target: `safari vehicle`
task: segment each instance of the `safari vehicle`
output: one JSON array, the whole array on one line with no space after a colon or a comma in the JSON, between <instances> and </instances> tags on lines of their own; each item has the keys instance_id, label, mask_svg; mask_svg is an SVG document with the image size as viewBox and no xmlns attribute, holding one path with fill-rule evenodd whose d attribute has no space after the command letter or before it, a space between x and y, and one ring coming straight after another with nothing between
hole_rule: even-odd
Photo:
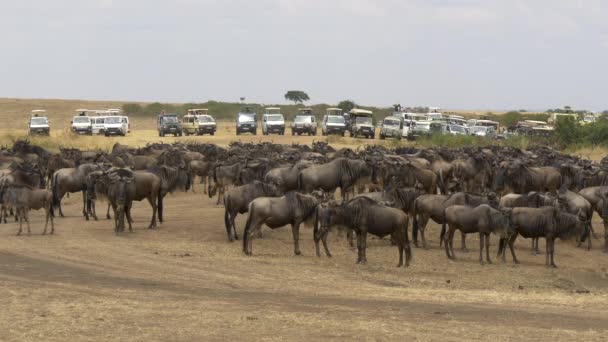
<instances>
[{"instance_id":1,"label":"safari vehicle","mask_svg":"<svg viewBox=\"0 0 608 342\"><path fill-rule=\"evenodd\" d=\"M375 128L373 125L373 112L367 110L355 108L351 110L348 114L348 125L349 125L348 129L352 137L357 137L362 136L373 139L375 138Z\"/></svg>"},{"instance_id":2,"label":"safari vehicle","mask_svg":"<svg viewBox=\"0 0 608 342\"><path fill-rule=\"evenodd\" d=\"M472 136L483 137L492 139L496 136L496 131L494 127L492 126L472 126L474 127L469 127L469 131Z\"/></svg>"},{"instance_id":3,"label":"safari vehicle","mask_svg":"<svg viewBox=\"0 0 608 342\"><path fill-rule=\"evenodd\" d=\"M116 135L125 136L128 132L128 124L127 119L123 116L117 116L108 116L104 118L104 134L107 138L107 136Z\"/></svg>"},{"instance_id":4,"label":"safari vehicle","mask_svg":"<svg viewBox=\"0 0 608 342\"><path fill-rule=\"evenodd\" d=\"M271 133L276 133L280 135L284 135L285 129L285 122L284 117L281 113L280 108L276 107L270 107L265 109L265 113L262 118L262 129L263 135L267 135Z\"/></svg>"},{"instance_id":5,"label":"safari vehicle","mask_svg":"<svg viewBox=\"0 0 608 342\"><path fill-rule=\"evenodd\" d=\"M93 110L83 109L76 109L76 116L74 116L71 122L71 131L77 134L92 135L92 125L91 116L97 112Z\"/></svg>"},{"instance_id":6,"label":"safari vehicle","mask_svg":"<svg viewBox=\"0 0 608 342\"><path fill-rule=\"evenodd\" d=\"M423 121L412 121L410 124L410 128L408 132L408 140L414 140L420 137L433 135L434 134L442 134L444 130L445 123L440 122L436 121L425 120Z\"/></svg>"},{"instance_id":7,"label":"safari vehicle","mask_svg":"<svg viewBox=\"0 0 608 342\"><path fill-rule=\"evenodd\" d=\"M217 125L214 118L208 114L208 109L189 109L187 114L195 115L197 119L198 123L198 128L197 135L203 135L207 133L211 135L214 135L217 129Z\"/></svg>"},{"instance_id":8,"label":"safari vehicle","mask_svg":"<svg viewBox=\"0 0 608 342\"><path fill-rule=\"evenodd\" d=\"M346 124L344 116L342 116L340 110L340 115L324 115L321 127L323 136L326 136L330 134L338 134L344 137L346 129Z\"/></svg>"},{"instance_id":9,"label":"safari vehicle","mask_svg":"<svg viewBox=\"0 0 608 342\"><path fill-rule=\"evenodd\" d=\"M182 136L182 130L178 118L177 114L167 114L163 112L157 116L157 129L161 138L168 134L171 134L175 136Z\"/></svg>"},{"instance_id":10,"label":"safari vehicle","mask_svg":"<svg viewBox=\"0 0 608 342\"><path fill-rule=\"evenodd\" d=\"M457 135L468 135L469 131L467 127L463 125L455 124L448 124L444 125L445 132L446 134Z\"/></svg>"},{"instance_id":11,"label":"safari vehicle","mask_svg":"<svg viewBox=\"0 0 608 342\"><path fill-rule=\"evenodd\" d=\"M180 124L183 134L187 136L192 135L194 135L198 133L198 119L195 115L188 113L182 117L181 124Z\"/></svg>"},{"instance_id":12,"label":"safari vehicle","mask_svg":"<svg viewBox=\"0 0 608 342\"><path fill-rule=\"evenodd\" d=\"M388 138L400 139L403 137L407 137L408 131L408 125L404 125L404 121L402 117L398 116L389 116L385 117L381 125L380 132L379 136L381 140Z\"/></svg>"},{"instance_id":13,"label":"safari vehicle","mask_svg":"<svg viewBox=\"0 0 608 342\"><path fill-rule=\"evenodd\" d=\"M28 126L28 133L31 135L37 134L42 135L50 135L50 130L49 121L45 110L32 110L29 121Z\"/></svg>"},{"instance_id":14,"label":"safari vehicle","mask_svg":"<svg viewBox=\"0 0 608 342\"><path fill-rule=\"evenodd\" d=\"M107 111L96 111L96 116L92 117L91 116L92 130L92 134L96 135L97 134L103 134L104 132L104 125Z\"/></svg>"},{"instance_id":15,"label":"safari vehicle","mask_svg":"<svg viewBox=\"0 0 608 342\"><path fill-rule=\"evenodd\" d=\"M240 111L237 115L236 126L236 135L240 135L242 133L248 132L254 134L252 135L257 135L257 115L254 110L252 106L243 106Z\"/></svg>"},{"instance_id":16,"label":"safari vehicle","mask_svg":"<svg viewBox=\"0 0 608 342\"><path fill-rule=\"evenodd\" d=\"M500 125L499 122L490 120L472 119L467 121L467 123L468 127L481 126L488 126L493 127L495 132L499 132Z\"/></svg>"},{"instance_id":17,"label":"safari vehicle","mask_svg":"<svg viewBox=\"0 0 608 342\"><path fill-rule=\"evenodd\" d=\"M296 134L300 135L305 133L311 135L316 135L317 131L317 125L315 116L311 114L302 114L302 112L296 116L291 126L292 135Z\"/></svg>"},{"instance_id":18,"label":"safari vehicle","mask_svg":"<svg viewBox=\"0 0 608 342\"><path fill-rule=\"evenodd\" d=\"M122 114L122 110L118 109L107 109L107 111L106 111L108 116L121 116L124 123L126 123L126 132L129 133L131 132L130 127L130 122L129 117Z\"/></svg>"},{"instance_id":19,"label":"safari vehicle","mask_svg":"<svg viewBox=\"0 0 608 342\"><path fill-rule=\"evenodd\" d=\"M430 106L429 111L426 115L427 120L432 121L445 121L445 118L444 118L440 108L438 107L431 107Z\"/></svg>"}]
</instances>

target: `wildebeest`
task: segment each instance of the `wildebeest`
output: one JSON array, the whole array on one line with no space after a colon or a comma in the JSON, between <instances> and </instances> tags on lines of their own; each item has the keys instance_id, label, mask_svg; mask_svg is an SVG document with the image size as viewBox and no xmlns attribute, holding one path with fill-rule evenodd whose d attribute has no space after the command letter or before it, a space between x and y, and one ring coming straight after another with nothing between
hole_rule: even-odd
<instances>
[{"instance_id":1,"label":"wildebeest","mask_svg":"<svg viewBox=\"0 0 608 342\"><path fill-rule=\"evenodd\" d=\"M96 184L105 184L104 189L100 187L96 187L96 191L105 191L104 195L107 197L112 207L114 214L115 234L124 231L125 217L129 226L129 231L132 231L132 220L130 211L136 190L136 186L134 180L134 174L132 170L123 168L114 168L100 174L95 174Z\"/></svg>"},{"instance_id":2,"label":"wildebeest","mask_svg":"<svg viewBox=\"0 0 608 342\"><path fill-rule=\"evenodd\" d=\"M61 200L66 193L82 192L83 196L83 214L88 221L88 213L86 209L86 177L90 172L102 170L103 169L101 165L93 164L83 164L75 168L64 168L57 170L53 176L52 192L53 194L53 206L59 210L59 215L64 217L61 206Z\"/></svg>"},{"instance_id":3,"label":"wildebeest","mask_svg":"<svg viewBox=\"0 0 608 342\"><path fill-rule=\"evenodd\" d=\"M403 266L405 253L405 267L409 266L411 258L411 248L408 236L408 217L403 211L382 205L367 197L357 197L342 204L330 204L326 207L320 205L316 212L314 232L314 238L317 255L319 256L319 241L323 242L327 255L331 256L326 244L326 237L331 225L343 225L357 234L358 264L366 264L366 245L368 233L380 237L389 235L399 250L399 258L397 267Z\"/></svg>"},{"instance_id":4,"label":"wildebeest","mask_svg":"<svg viewBox=\"0 0 608 342\"><path fill-rule=\"evenodd\" d=\"M491 263L489 248L490 242L490 233L496 233L506 238L512 233L511 220L511 209L499 210L493 208L486 204L483 204L476 207L471 207L460 205L455 205L447 207L444 212L445 218L443 224L442 231L445 231L446 223L450 229L444 237L444 242L446 254L448 258L454 260L456 259L453 247L453 240L455 231L459 230L465 234L478 232L480 241L479 262L483 265L483 251L485 243L486 255L486 262Z\"/></svg>"},{"instance_id":5,"label":"wildebeest","mask_svg":"<svg viewBox=\"0 0 608 342\"><path fill-rule=\"evenodd\" d=\"M608 253L608 186L592 186L594 187L583 188L578 194L585 198L590 204L593 208L603 220L604 230L604 253Z\"/></svg>"},{"instance_id":6,"label":"wildebeest","mask_svg":"<svg viewBox=\"0 0 608 342\"><path fill-rule=\"evenodd\" d=\"M299 246L299 227L301 223L313 217L315 207L319 204L323 194L318 194L315 192L311 195L307 195L294 192L289 192L281 197L260 197L252 201L249 205L247 220L243 235L243 252L247 255L252 255L252 240L254 235L260 230L262 225L266 224L269 228L274 229L290 224L292 228L292 233L294 241L294 252L297 256L301 254Z\"/></svg>"},{"instance_id":7,"label":"wildebeest","mask_svg":"<svg viewBox=\"0 0 608 342\"><path fill-rule=\"evenodd\" d=\"M509 247L513 258L514 263L519 263L515 255L514 248L514 243L518 235L520 235L525 238L544 237L546 240L546 265L552 267L557 267L554 262L554 242L557 237L563 240L571 238L579 238L583 235L588 224L584 213L581 211L578 216L573 214L563 213L554 207L543 207L541 208L514 208L511 214L511 218L514 232L509 239L501 238L499 248L498 254L505 262L505 253L506 243Z\"/></svg>"},{"instance_id":8,"label":"wildebeest","mask_svg":"<svg viewBox=\"0 0 608 342\"><path fill-rule=\"evenodd\" d=\"M247 212L249 208L249 204L255 199L261 197L275 197L280 196L280 191L272 184L261 182L256 180L251 183L230 189L225 195L224 200L225 213L224 217L228 240L231 241L238 238L235 221L237 214L243 214Z\"/></svg>"},{"instance_id":9,"label":"wildebeest","mask_svg":"<svg viewBox=\"0 0 608 342\"><path fill-rule=\"evenodd\" d=\"M52 178L54 173L58 170L64 168L74 168L76 165L74 161L69 159L63 158L60 154L56 154L49 157L47 165L47 183L48 185L52 184Z\"/></svg>"},{"instance_id":10,"label":"wildebeest","mask_svg":"<svg viewBox=\"0 0 608 342\"><path fill-rule=\"evenodd\" d=\"M211 162L199 160L191 160L190 163L190 170L192 174L191 179L191 186L194 192L194 181L197 176L200 177L203 188L203 191L206 195L207 191L207 187L211 174L213 167L213 163Z\"/></svg>"},{"instance_id":11,"label":"wildebeest","mask_svg":"<svg viewBox=\"0 0 608 342\"><path fill-rule=\"evenodd\" d=\"M240 174L242 169L242 165L239 161L230 165L216 165L213 169L213 187L210 181L208 188L208 195L210 199L218 192L218 198L216 204L219 205L221 199L223 200L225 192L227 187L233 185L240 185Z\"/></svg>"},{"instance_id":12,"label":"wildebeest","mask_svg":"<svg viewBox=\"0 0 608 342\"><path fill-rule=\"evenodd\" d=\"M29 210L35 210L44 209L46 218L44 230L42 234L46 234L48 224L50 219L51 225L51 230L50 234L54 234L54 215L52 205L52 193L45 189L38 189L22 184L11 184L5 183L0 185L0 198L2 205L14 209L19 221L19 230L17 235L21 235L23 221L26 220L28 234L30 234L29 214Z\"/></svg>"},{"instance_id":13,"label":"wildebeest","mask_svg":"<svg viewBox=\"0 0 608 342\"><path fill-rule=\"evenodd\" d=\"M477 206L481 204L489 204L494 207L497 207L498 201L495 194L491 193L480 196L462 192L458 192L450 195L442 195L428 194L419 196L414 202L413 215L413 232L412 234L415 246L418 247L418 232L420 229L423 248L427 248L425 236L425 229L429 219L431 219L439 224L443 223L445 208L452 205L462 205ZM463 231L462 236L462 250L466 252L465 235ZM445 231L442 230L440 237L440 245L442 242Z\"/></svg>"},{"instance_id":14,"label":"wildebeest","mask_svg":"<svg viewBox=\"0 0 608 342\"><path fill-rule=\"evenodd\" d=\"M508 187L514 192L522 194L527 193L532 191L557 193L557 191L561 186L562 182L562 178L559 170L553 167L530 167L521 162L517 161L518 162L508 163L499 170L496 177L496 182L498 189L502 189L504 193Z\"/></svg>"},{"instance_id":15,"label":"wildebeest","mask_svg":"<svg viewBox=\"0 0 608 342\"><path fill-rule=\"evenodd\" d=\"M346 200L347 193L357 182L359 178L371 175L371 169L364 160L354 160L343 158L338 158L328 163L320 165L315 165L300 171L298 178L298 190L309 193L315 190L321 189L326 192L332 192L338 188L340 188L342 200Z\"/></svg>"},{"instance_id":16,"label":"wildebeest","mask_svg":"<svg viewBox=\"0 0 608 342\"><path fill-rule=\"evenodd\" d=\"M132 199L134 201L140 201L146 198L152 208L152 217L148 228L152 229L157 227L157 220L156 222L157 211L162 210L163 206L163 200L161 183L161 179L154 174L146 171L137 171L133 173L133 180L135 187L135 192ZM101 194L106 198L109 185L109 180L104 171L96 171L91 173L86 177L88 202L87 205L87 210L90 210L93 217L97 220L97 216L95 210L95 201L97 194ZM109 211L112 203L108 203L108 218L110 218Z\"/></svg>"},{"instance_id":17,"label":"wildebeest","mask_svg":"<svg viewBox=\"0 0 608 342\"><path fill-rule=\"evenodd\" d=\"M160 192L162 197L159 201L158 212L158 218L161 223L163 222L163 205L164 198L168 193L172 193L177 190L186 191L190 188L191 180L190 181L191 174L185 166L169 167L171 166L162 165L147 169L146 171L151 173L159 177L161 181L161 187Z\"/></svg>"},{"instance_id":18,"label":"wildebeest","mask_svg":"<svg viewBox=\"0 0 608 342\"><path fill-rule=\"evenodd\" d=\"M526 194L508 194L501 197L499 203L499 207L513 208L520 207L539 208L545 206L550 206L554 205L555 199L549 195L543 193L537 192L531 192ZM532 238L532 243L531 254L536 255L540 253L538 245L539 238Z\"/></svg>"},{"instance_id":19,"label":"wildebeest","mask_svg":"<svg viewBox=\"0 0 608 342\"><path fill-rule=\"evenodd\" d=\"M264 181L267 183L275 184L280 190L286 192L290 191L297 190L298 182L298 175L300 171L312 165L312 162L306 160L302 160L290 166L280 167L274 168L268 171L264 177Z\"/></svg>"}]
</instances>

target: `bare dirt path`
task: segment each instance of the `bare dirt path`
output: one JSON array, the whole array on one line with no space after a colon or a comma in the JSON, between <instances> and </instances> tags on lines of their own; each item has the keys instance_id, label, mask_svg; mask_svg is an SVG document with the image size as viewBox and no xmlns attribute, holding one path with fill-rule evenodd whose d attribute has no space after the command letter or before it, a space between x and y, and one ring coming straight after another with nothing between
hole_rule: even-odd
<instances>
[{"instance_id":1,"label":"bare dirt path","mask_svg":"<svg viewBox=\"0 0 608 342\"><path fill-rule=\"evenodd\" d=\"M240 242L227 243L223 223L223 210L199 192L195 194L177 194L166 199L166 222L156 231L144 230L151 212L146 203L137 203L134 208L135 232L115 236L109 220L87 221L79 216L80 194L73 194L65 203L66 218L57 218L56 236L41 236L42 213L32 214L32 236L15 237L16 223L0 226L0 334L0 340L212 340L239 339L272 340L348 339L363 340L443 339L448 340L573 340L601 340L607 338L608 281L605 255L601 254L598 241L590 253L563 242L556 247L559 270L549 270L544 267L544 257L528 255L529 241L518 241L518 251L523 265L514 266L510 263L481 266L477 263L477 239L471 236L468 253L457 253L458 262L448 262L443 251L437 248L438 226L431 227L432 247L428 250L414 249L414 264L406 270L396 268L397 250L385 240L370 240L367 266L355 266L355 253L347 247L343 237L333 233L330 244L334 258L316 258L310 229L301 229L303 257L293 257L290 229L265 230L263 239L254 240L254 257L242 256ZM242 216L237 222L241 231L245 220Z\"/></svg>"}]
</instances>

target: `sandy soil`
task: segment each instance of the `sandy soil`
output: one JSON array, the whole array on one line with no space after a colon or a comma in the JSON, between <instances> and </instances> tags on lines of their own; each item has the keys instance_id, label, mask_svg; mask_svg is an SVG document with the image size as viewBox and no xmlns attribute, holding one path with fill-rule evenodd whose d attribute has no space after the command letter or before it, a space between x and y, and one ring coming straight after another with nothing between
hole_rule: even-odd
<instances>
[{"instance_id":1,"label":"sandy soil","mask_svg":"<svg viewBox=\"0 0 608 342\"><path fill-rule=\"evenodd\" d=\"M355 253L340 234L333 232L330 244L334 258L316 258L310 228L301 229L302 256L294 257L290 229L264 230L264 238L255 240L252 257L242 256L240 242L227 243L223 223L223 208L216 206L197 186L197 193L170 195L165 202L166 222L157 230L146 230L151 210L146 203L136 203L134 210L134 232L114 235L110 220L86 221L80 214L81 194L74 194L64 201L67 218L57 218L55 236L42 236L42 213L32 213L32 235L16 237L17 223L8 223L0 231L0 340L136 340L156 341L223 340L438 340L605 340L608 336L608 273L606 259L597 240L592 251L579 250L569 242L560 242L556 245L558 270L549 270L544 265L544 255L534 257L528 253L529 241L521 240L517 244L521 265L499 263L482 266L477 263L478 239L470 235L468 253L457 252L457 262L448 261L443 250L438 249L439 226L431 225L432 246L429 250L415 249L413 265L406 269L396 268L397 250L386 240L370 240L367 266L355 266ZM245 217L239 217L237 229L242 230ZM497 239L492 239L492 254L496 252Z\"/></svg>"}]
</instances>

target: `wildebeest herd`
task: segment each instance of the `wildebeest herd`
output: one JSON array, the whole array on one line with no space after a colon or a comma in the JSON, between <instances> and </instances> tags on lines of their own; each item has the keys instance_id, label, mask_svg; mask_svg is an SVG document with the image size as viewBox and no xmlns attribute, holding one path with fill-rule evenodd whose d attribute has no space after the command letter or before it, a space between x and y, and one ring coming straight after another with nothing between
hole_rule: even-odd
<instances>
[{"instance_id":1,"label":"wildebeest herd","mask_svg":"<svg viewBox=\"0 0 608 342\"><path fill-rule=\"evenodd\" d=\"M176 191L194 191L194 182L201 181L204 193L225 207L225 227L228 241L240 238L235 219L239 213L248 215L242 235L243 253L252 255L252 240L260 237L263 224L273 229L291 224L295 254L300 255L299 226L306 222L314 227L313 236L318 257L322 242L326 256L332 256L326 240L333 226L345 230L348 242L354 247L354 234L358 252L357 263L366 263L367 235L389 236L399 252L398 266L408 266L412 259L408 224L412 222L412 239L415 247L428 248L425 228L430 219L441 225L440 243L449 259L456 259L453 242L456 231L461 232L461 250L466 251L466 234L479 233L479 263L490 262L490 234L499 236L498 255L504 262L507 246L514 262L518 263L513 246L517 236L531 239L532 253L538 253L538 238L546 239L546 265L554 268L554 239L571 239L589 249L596 234L591 223L594 212L604 221L604 253L608 252L608 168L605 162L597 163L541 147L525 150L502 146L418 149L411 147L388 148L378 145L336 150L325 142L313 142L312 146L233 142L226 148L210 144L154 143L138 149L116 143L110 152L62 149L56 155L23 139L0 151L0 220L6 223L11 214L20 222L18 236L25 221L29 230L29 210L45 209L46 218L44 235L50 220L53 235L56 214L63 217L62 199L71 193L82 192L82 213L86 220L97 219L96 206L101 199L108 202L106 217L114 220L114 232L121 235L126 225L132 230L131 210L133 201L147 200L153 210L148 228L153 229L163 222L163 202L167 194Z\"/></svg>"}]
</instances>

